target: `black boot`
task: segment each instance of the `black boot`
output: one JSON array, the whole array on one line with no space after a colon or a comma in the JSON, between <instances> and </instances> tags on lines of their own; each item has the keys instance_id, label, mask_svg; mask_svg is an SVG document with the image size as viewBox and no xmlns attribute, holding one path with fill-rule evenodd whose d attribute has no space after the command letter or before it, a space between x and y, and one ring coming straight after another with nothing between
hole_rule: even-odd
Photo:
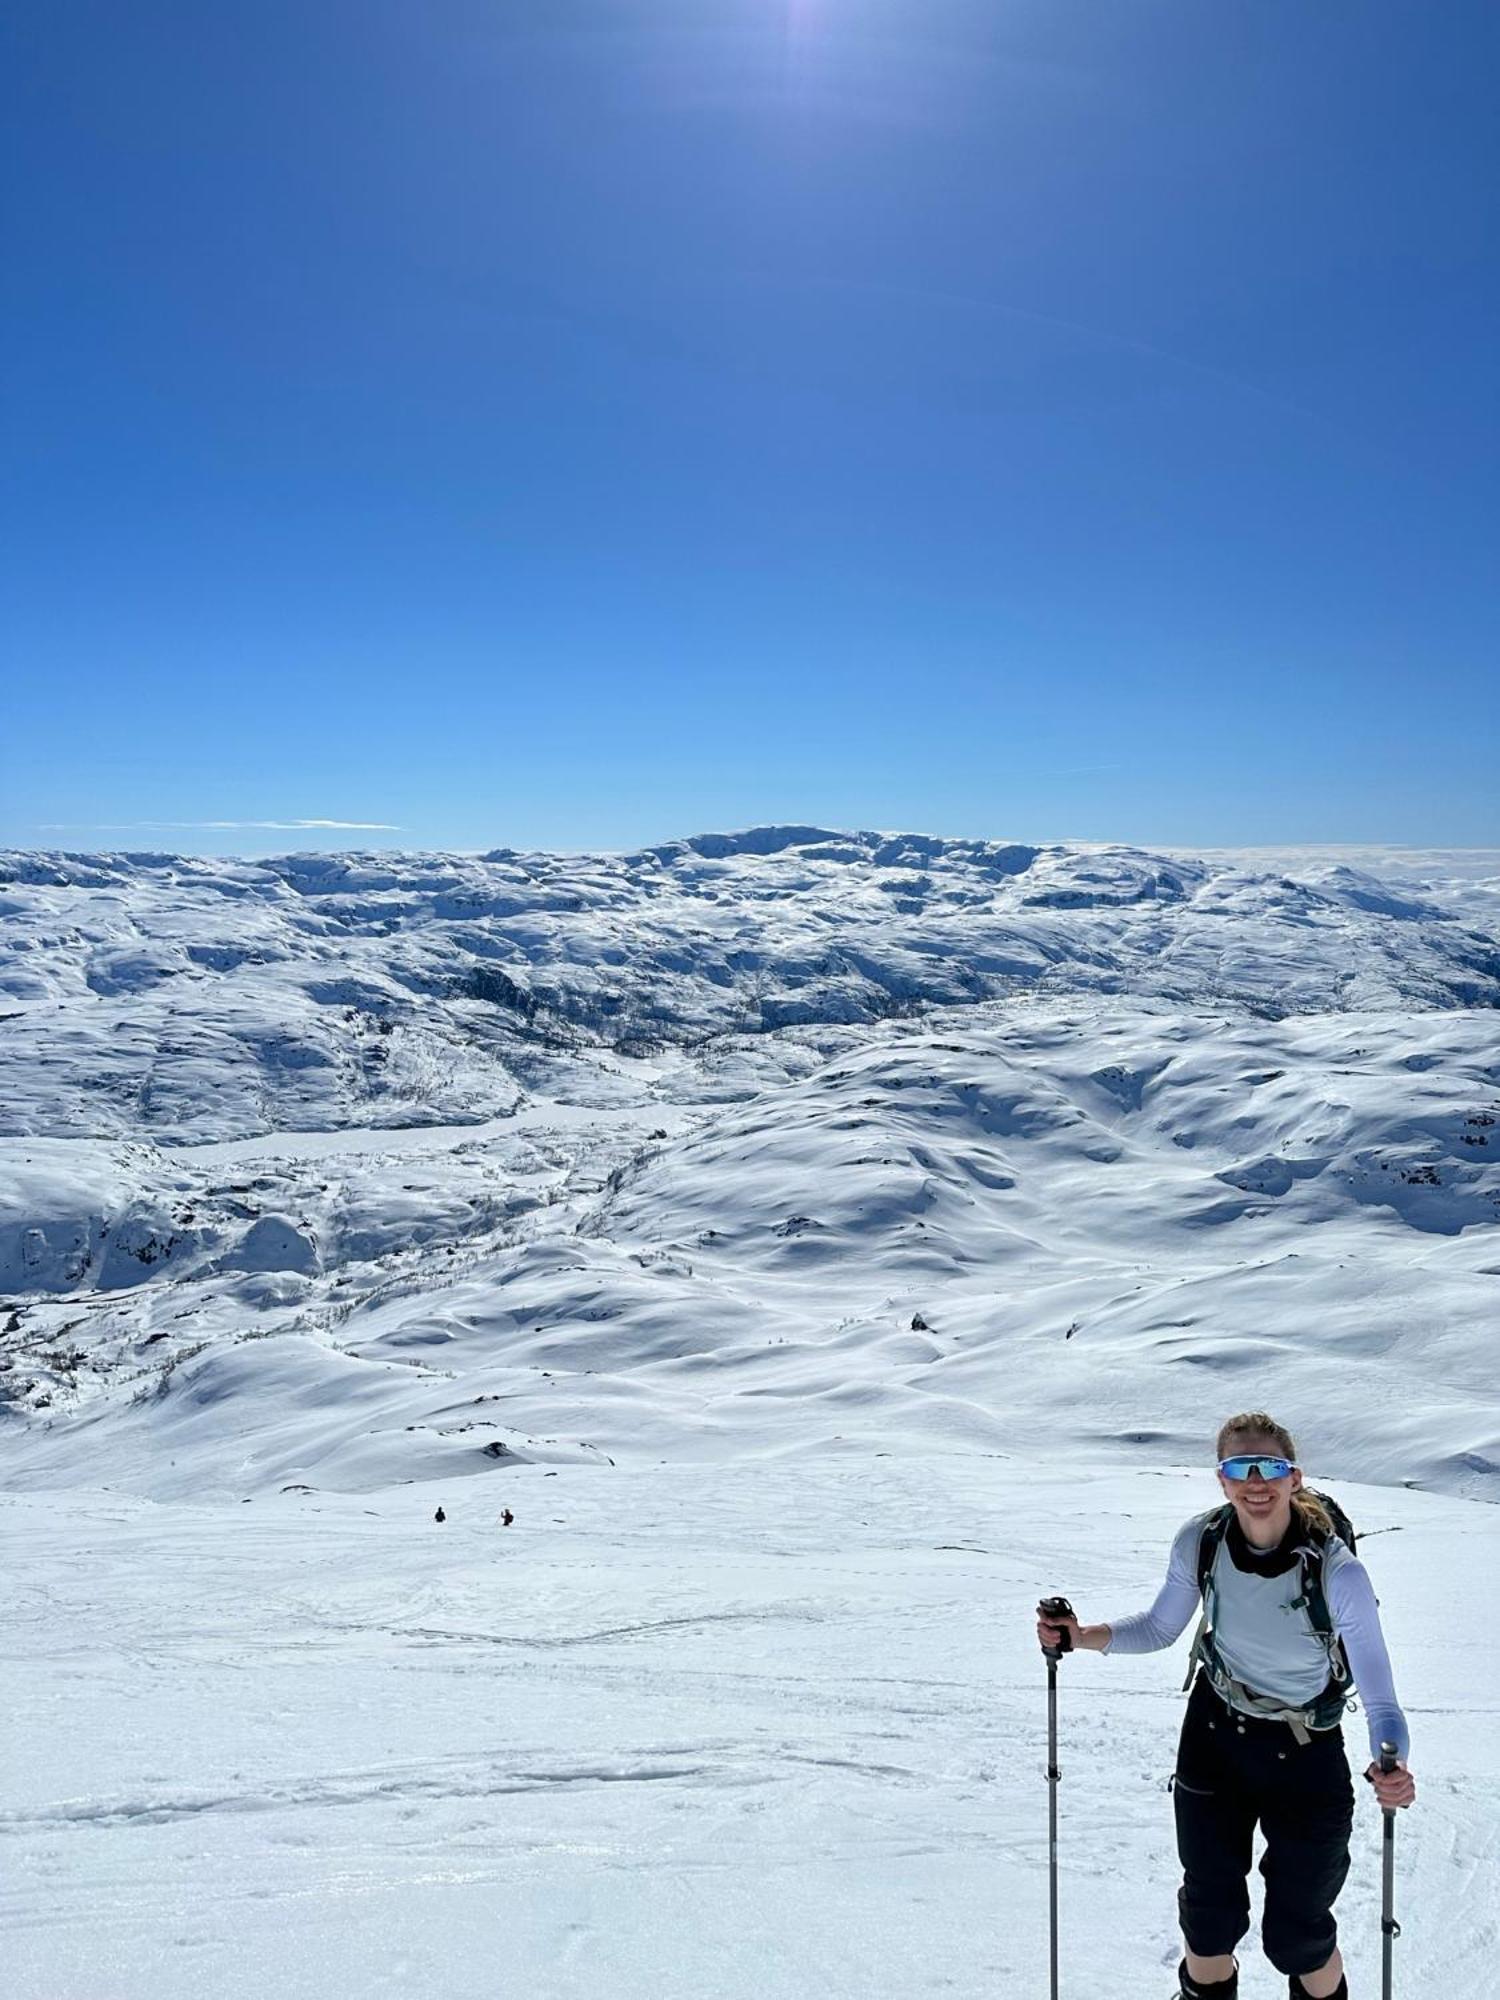
<instances>
[{"instance_id":1,"label":"black boot","mask_svg":"<svg viewBox=\"0 0 1500 2000\"><path fill-rule=\"evenodd\" d=\"M1289 1975L1289 2000L1312 2000L1297 1975ZM1341 1975L1340 1985L1327 2000L1348 2000L1347 1979Z\"/></svg>"},{"instance_id":2,"label":"black boot","mask_svg":"<svg viewBox=\"0 0 1500 2000\"><path fill-rule=\"evenodd\" d=\"M1238 1966L1227 1980L1209 1983L1196 1981L1189 1975L1185 1960L1180 1963L1178 1973L1179 1991L1174 2000L1237 2000L1238 1990Z\"/></svg>"}]
</instances>

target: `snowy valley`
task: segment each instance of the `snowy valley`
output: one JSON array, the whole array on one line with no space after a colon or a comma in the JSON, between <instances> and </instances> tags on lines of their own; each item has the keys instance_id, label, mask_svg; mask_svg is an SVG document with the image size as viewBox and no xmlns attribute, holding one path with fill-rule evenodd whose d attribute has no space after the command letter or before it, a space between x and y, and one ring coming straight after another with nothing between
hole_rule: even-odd
<instances>
[{"instance_id":1,"label":"snowy valley","mask_svg":"<svg viewBox=\"0 0 1500 2000\"><path fill-rule=\"evenodd\" d=\"M559 1995L1038 1993L1045 1983L1045 1808L1032 1602L1046 1586L1100 1618L1148 1599L1176 1524L1212 1499L1211 1435L1231 1409L1272 1408L1365 1528L1428 1792L1403 1823L1410 1989L1500 1996L1500 1689L1491 1573L1500 1550L1500 855L1174 853L764 827L618 855L0 855L0 1510L16 1579L4 1671L19 1738L0 1813L20 2000L467 1994L483 1981ZM1074 1995L1109 1949L1123 1991L1163 1991L1176 1957L1168 1773L1181 1650L1167 1659L1067 1663L1065 1892ZM1341 1905L1363 1994L1379 1951L1372 1874ZM1283 1990L1257 1961L1241 1989L1255 2000Z\"/></svg>"}]
</instances>

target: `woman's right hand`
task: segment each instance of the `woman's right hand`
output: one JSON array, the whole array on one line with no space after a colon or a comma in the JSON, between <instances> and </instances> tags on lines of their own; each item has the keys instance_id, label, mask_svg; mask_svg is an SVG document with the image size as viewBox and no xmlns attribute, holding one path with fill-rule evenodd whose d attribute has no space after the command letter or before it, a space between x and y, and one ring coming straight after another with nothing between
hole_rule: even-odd
<instances>
[{"instance_id":1,"label":"woman's right hand","mask_svg":"<svg viewBox=\"0 0 1500 2000\"><path fill-rule=\"evenodd\" d=\"M1040 1645L1044 1651L1060 1648L1065 1650L1082 1648L1081 1629L1075 1615L1045 1617L1039 1605L1037 1616L1037 1632ZM1064 1634L1069 1643L1064 1645Z\"/></svg>"}]
</instances>

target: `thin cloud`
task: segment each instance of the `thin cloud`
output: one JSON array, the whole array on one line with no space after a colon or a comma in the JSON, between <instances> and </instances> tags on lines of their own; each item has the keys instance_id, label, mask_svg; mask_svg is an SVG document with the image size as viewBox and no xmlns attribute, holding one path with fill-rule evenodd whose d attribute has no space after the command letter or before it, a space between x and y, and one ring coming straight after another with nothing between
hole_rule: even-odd
<instances>
[{"instance_id":1,"label":"thin cloud","mask_svg":"<svg viewBox=\"0 0 1500 2000\"><path fill-rule=\"evenodd\" d=\"M379 822L362 822L324 818L304 818L289 820L219 820L179 822L88 823L42 823L39 831L103 831L107 832L204 830L223 831L258 830L406 830L395 823Z\"/></svg>"}]
</instances>

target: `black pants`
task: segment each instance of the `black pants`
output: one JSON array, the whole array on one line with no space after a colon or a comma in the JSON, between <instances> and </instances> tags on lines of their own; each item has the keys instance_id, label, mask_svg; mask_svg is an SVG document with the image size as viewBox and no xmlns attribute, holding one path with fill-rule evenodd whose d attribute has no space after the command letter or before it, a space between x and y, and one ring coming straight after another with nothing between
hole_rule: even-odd
<instances>
[{"instance_id":1,"label":"black pants","mask_svg":"<svg viewBox=\"0 0 1500 2000\"><path fill-rule=\"evenodd\" d=\"M1249 1874L1254 1830L1258 1821L1267 1845L1259 1867L1266 1883L1262 1935L1266 1957L1285 1975L1314 1971L1327 1962L1338 1940L1332 1906L1347 1876L1354 1796L1340 1729L1316 1734L1299 1746L1287 1724L1242 1717L1225 1705L1200 1672L1188 1701L1173 1784L1178 1849L1185 1876L1179 1894L1180 1925L1190 1951L1203 1958L1231 1953L1250 1924Z\"/></svg>"}]
</instances>

